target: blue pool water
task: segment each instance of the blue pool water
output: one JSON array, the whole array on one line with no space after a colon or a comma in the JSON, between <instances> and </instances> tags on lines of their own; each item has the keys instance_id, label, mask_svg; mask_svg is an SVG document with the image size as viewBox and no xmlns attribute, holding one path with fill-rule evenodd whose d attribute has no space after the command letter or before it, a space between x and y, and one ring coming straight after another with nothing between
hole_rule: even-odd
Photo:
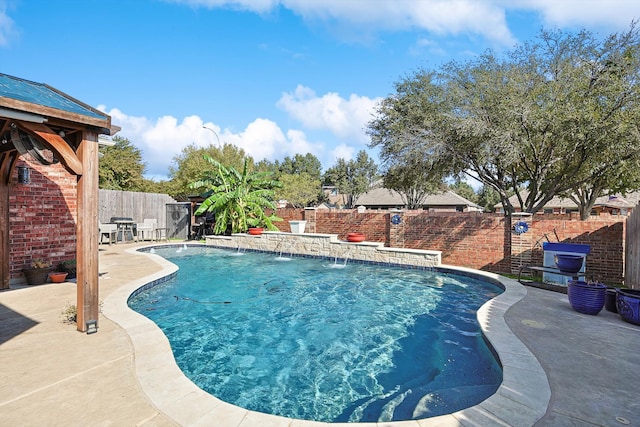
<instances>
[{"instance_id":1,"label":"blue pool water","mask_svg":"<svg viewBox=\"0 0 640 427\"><path fill-rule=\"evenodd\" d=\"M178 365L195 384L224 401L252 410L294 418L330 422L394 421L425 418L452 412L477 404L495 392L503 378L501 369L482 338L475 311L486 301L502 292L498 286L468 277L423 270L379 266L321 259L295 257L287 261L280 260L277 254L245 253L198 247L158 248L155 252L180 266L176 278L133 296L129 306L157 323L169 339Z\"/></svg>"}]
</instances>

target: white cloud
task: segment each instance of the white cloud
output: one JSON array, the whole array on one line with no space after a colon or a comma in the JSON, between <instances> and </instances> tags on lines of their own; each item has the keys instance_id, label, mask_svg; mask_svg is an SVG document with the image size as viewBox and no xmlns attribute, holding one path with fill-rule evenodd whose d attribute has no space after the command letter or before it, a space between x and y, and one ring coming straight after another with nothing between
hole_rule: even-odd
<instances>
[{"instance_id":1,"label":"white cloud","mask_svg":"<svg viewBox=\"0 0 640 427\"><path fill-rule=\"evenodd\" d=\"M620 31L626 29L634 18L640 18L640 6L636 0L545 0L504 0L495 2L501 4L506 8L516 10L526 10L536 12L540 14L545 25L561 27L573 26L582 27L598 27L613 28Z\"/></svg>"},{"instance_id":2,"label":"white cloud","mask_svg":"<svg viewBox=\"0 0 640 427\"><path fill-rule=\"evenodd\" d=\"M366 124L372 119L376 104L380 101L380 98L373 99L353 94L347 99L343 98L338 93L328 93L320 97L311 89L302 85L298 85L293 93L283 93L277 105L304 126L313 129L329 131L341 139L351 139L359 143L368 143L368 138L365 132Z\"/></svg>"},{"instance_id":3,"label":"white cloud","mask_svg":"<svg viewBox=\"0 0 640 427\"><path fill-rule=\"evenodd\" d=\"M17 35L18 32L13 20L9 16L7 13L7 7L4 1L0 0L0 46L7 46L12 38Z\"/></svg>"},{"instance_id":4,"label":"white cloud","mask_svg":"<svg viewBox=\"0 0 640 427\"><path fill-rule=\"evenodd\" d=\"M173 0L174 2L210 8L221 7L234 8L264 14L280 6L288 9L309 21L318 21L341 27L341 34L361 35L380 31L417 30L425 30L441 35L457 35L465 33L481 34L485 38L509 45L513 44L514 40L506 24L504 9L497 6L491 1L465 0L379 0L374 2L368 0L192 0Z\"/></svg>"},{"instance_id":5,"label":"white cloud","mask_svg":"<svg viewBox=\"0 0 640 427\"><path fill-rule=\"evenodd\" d=\"M325 146L308 141L306 134L299 130L288 130L285 134L276 123L268 119L258 118L248 124L244 130L236 133L212 123L204 123L200 117L195 115L186 117L180 122L173 116L163 116L154 121L144 117L130 117L117 108L107 111L104 105L97 108L111 116L113 124L122 127L117 135L128 139L131 143L142 151L143 160L147 166L146 176L155 179L167 179L168 170L175 156L180 154L185 147L191 144L202 147L228 143L241 148L256 161L267 159L272 161L297 154L312 153L322 160ZM215 134L203 127L213 129Z\"/></svg>"},{"instance_id":6,"label":"white cloud","mask_svg":"<svg viewBox=\"0 0 640 427\"><path fill-rule=\"evenodd\" d=\"M350 160L355 159L355 148L351 146L348 146L344 144L340 144L333 149L331 153L332 160L331 165L335 164L338 159Z\"/></svg>"},{"instance_id":7,"label":"white cloud","mask_svg":"<svg viewBox=\"0 0 640 427\"><path fill-rule=\"evenodd\" d=\"M175 2L211 8L225 7L265 14L282 6L308 21L321 22L333 28L339 28L336 34L364 37L382 31L425 31L434 36L478 35L497 44L510 47L517 42L508 26L506 16L508 12L531 12L539 14L545 24L559 27L572 26L599 26L607 29L624 30L634 18L640 18L637 0L448 0L343 0L171 0Z\"/></svg>"},{"instance_id":8,"label":"white cloud","mask_svg":"<svg viewBox=\"0 0 640 427\"><path fill-rule=\"evenodd\" d=\"M193 7L204 7L209 8L226 7L234 9L250 11L262 14L270 11L277 6L281 2L278 0L166 0L175 3L182 3L187 4Z\"/></svg>"}]
</instances>

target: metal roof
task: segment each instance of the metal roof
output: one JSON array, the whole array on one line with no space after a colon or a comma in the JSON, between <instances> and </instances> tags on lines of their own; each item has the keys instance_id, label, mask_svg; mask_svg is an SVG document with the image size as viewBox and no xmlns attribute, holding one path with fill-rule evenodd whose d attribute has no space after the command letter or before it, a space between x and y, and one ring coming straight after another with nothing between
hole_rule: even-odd
<instances>
[{"instance_id":1,"label":"metal roof","mask_svg":"<svg viewBox=\"0 0 640 427\"><path fill-rule=\"evenodd\" d=\"M15 77L0 73L0 97L2 97L48 107L67 112L100 119L104 119L108 116L53 88L43 83L38 83Z\"/></svg>"}]
</instances>

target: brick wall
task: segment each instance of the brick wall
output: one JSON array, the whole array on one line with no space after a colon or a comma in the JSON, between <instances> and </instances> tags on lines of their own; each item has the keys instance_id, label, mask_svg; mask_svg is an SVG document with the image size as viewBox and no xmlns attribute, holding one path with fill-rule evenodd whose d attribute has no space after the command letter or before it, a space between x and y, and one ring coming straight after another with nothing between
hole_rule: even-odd
<instances>
[{"instance_id":1,"label":"brick wall","mask_svg":"<svg viewBox=\"0 0 640 427\"><path fill-rule=\"evenodd\" d=\"M542 265L543 256L542 243L548 240L552 242L560 241L566 243L590 244L591 251L587 258L586 270L589 276L602 282L621 284L624 279L625 222L624 217L606 214L602 214L591 218L587 221L580 221L577 214L566 215L535 215L533 219L532 231L537 242L532 249L534 263Z\"/></svg>"},{"instance_id":2,"label":"brick wall","mask_svg":"<svg viewBox=\"0 0 640 427\"><path fill-rule=\"evenodd\" d=\"M391 246L408 248L442 251L442 263L501 273L512 273L511 257L513 232L510 219L498 214L490 214L474 212L464 212L402 211L402 223L392 229L390 218L395 213L387 211L367 211L360 213L355 210L322 210L308 211L288 209L284 216L279 209L277 215L291 219L301 219L303 215L315 215L315 233L337 234L344 241L348 232L363 232L367 241L383 242L387 246ZM587 270L589 277L612 284L621 284L624 278L625 217L603 214L582 222L577 215L534 215L529 230L521 239L526 248L520 246L516 252L534 265L542 265L543 256L542 243L546 241L587 244L591 246L591 252L587 259ZM288 223L279 223L281 231L289 231Z\"/></svg>"},{"instance_id":3,"label":"brick wall","mask_svg":"<svg viewBox=\"0 0 640 427\"><path fill-rule=\"evenodd\" d=\"M404 241L405 247L416 249L430 249L442 251L442 263L497 272L510 272L510 247L508 227L506 225L507 218L497 214L486 214L475 212L442 212L414 211L405 213L405 230Z\"/></svg>"},{"instance_id":4,"label":"brick wall","mask_svg":"<svg viewBox=\"0 0 640 427\"><path fill-rule=\"evenodd\" d=\"M77 181L75 176L71 175L59 164L45 166L23 159L29 156L23 156L14 169L13 184L10 189L9 198L9 226L11 279L20 279L22 275L21 269L30 266L32 259L41 259L51 262L54 266L65 260L76 259L76 220L77 212L76 193ZM17 184L17 166L28 166L31 170L30 174L31 182L27 184Z\"/></svg>"},{"instance_id":5,"label":"brick wall","mask_svg":"<svg viewBox=\"0 0 640 427\"><path fill-rule=\"evenodd\" d=\"M505 273L511 272L512 231L509 219L497 214L414 211L402 211L402 222L392 227L390 219L394 212L384 211L278 209L277 213L284 221L274 223L281 231L290 232L289 220L308 220L307 232L335 234L344 241L348 232L363 232L368 241L381 242L388 246L410 248L442 251L442 263ZM48 260L54 265L64 260L75 258L76 230L76 178L68 173L61 165L44 166L19 160L18 166L25 164L31 168L31 183L27 185L15 184L10 189L10 253L11 279L22 277L21 269L29 265L32 259L40 258ZM625 218L617 216L603 215L581 222L577 216L553 215L534 215L525 242L530 246L529 252L518 249L519 255L526 252L526 258L534 264L542 265L542 242L546 241L589 244L592 252L587 259L587 271L590 276L609 283L622 283L624 276L624 252Z\"/></svg>"}]
</instances>

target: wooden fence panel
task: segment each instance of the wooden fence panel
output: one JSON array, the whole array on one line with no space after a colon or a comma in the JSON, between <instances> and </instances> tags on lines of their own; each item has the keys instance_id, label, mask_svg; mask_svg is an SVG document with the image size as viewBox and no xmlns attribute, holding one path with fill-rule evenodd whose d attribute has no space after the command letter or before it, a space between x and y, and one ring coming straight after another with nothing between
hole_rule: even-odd
<instances>
[{"instance_id":1,"label":"wooden fence panel","mask_svg":"<svg viewBox=\"0 0 640 427\"><path fill-rule=\"evenodd\" d=\"M114 190L107 190L99 189L99 220L103 223L108 223L112 217L131 217L137 223L142 223L145 218L154 218L158 220L158 227L167 227L166 208L166 203L177 203L174 199L165 194L120 191Z\"/></svg>"},{"instance_id":2,"label":"wooden fence panel","mask_svg":"<svg viewBox=\"0 0 640 427\"><path fill-rule=\"evenodd\" d=\"M627 219L626 224L626 236L625 259L625 286L635 289L640 289L640 204L638 204Z\"/></svg>"}]
</instances>

